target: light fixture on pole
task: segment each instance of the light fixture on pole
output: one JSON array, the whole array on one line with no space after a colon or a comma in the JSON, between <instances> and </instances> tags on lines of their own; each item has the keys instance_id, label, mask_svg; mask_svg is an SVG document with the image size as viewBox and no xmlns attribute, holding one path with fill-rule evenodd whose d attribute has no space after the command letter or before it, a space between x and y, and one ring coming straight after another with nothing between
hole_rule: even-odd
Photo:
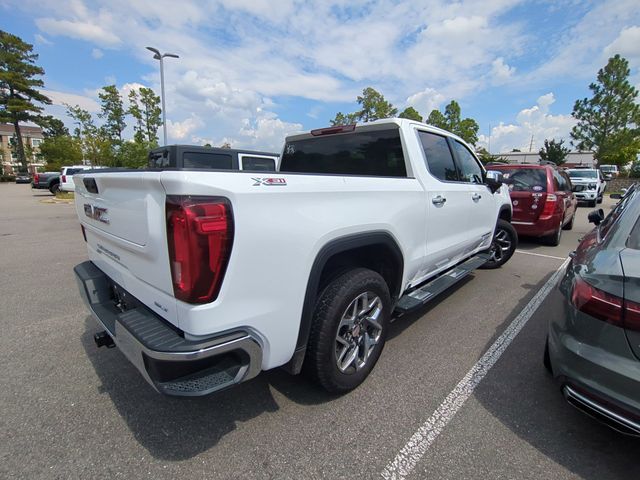
<instances>
[{"instance_id":1,"label":"light fixture on pole","mask_svg":"<svg viewBox=\"0 0 640 480\"><path fill-rule=\"evenodd\" d=\"M154 53L154 57L152 58L159 60L160 64L161 90L162 110L163 122L164 144L165 146L167 143L166 114L165 105L164 72L163 71L163 57L179 58L177 54L167 53L161 54L159 50L155 48L151 47L145 47L150 51Z\"/></svg>"}]
</instances>

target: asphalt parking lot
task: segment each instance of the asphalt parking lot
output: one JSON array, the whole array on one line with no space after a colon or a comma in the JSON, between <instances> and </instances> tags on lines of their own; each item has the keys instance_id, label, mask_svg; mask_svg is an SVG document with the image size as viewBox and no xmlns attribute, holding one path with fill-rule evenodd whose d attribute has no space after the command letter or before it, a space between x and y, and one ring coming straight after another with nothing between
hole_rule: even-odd
<instances>
[{"instance_id":1,"label":"asphalt parking lot","mask_svg":"<svg viewBox=\"0 0 640 480\"><path fill-rule=\"evenodd\" d=\"M217 395L194 399L175 399L156 394L117 349L96 349L91 336L99 330L80 300L72 273L73 266L86 259L85 247L72 205L41 203L52 196L24 185L0 184L0 308L1 410L0 477L5 478L341 478L380 478L385 469L541 288L590 227L586 221L587 207L581 207L573 230L564 233L560 247L549 247L525 238L511 261L501 269L479 271L416 315L394 321L386 347L371 377L359 388L344 396L330 396L303 377L293 377L279 370L263 373L253 380ZM547 319L554 314L552 293L541 305L475 389L416 460L407 478L640 479L640 441L610 431L567 405L541 363ZM605 210L613 203L606 198Z\"/></svg>"}]
</instances>

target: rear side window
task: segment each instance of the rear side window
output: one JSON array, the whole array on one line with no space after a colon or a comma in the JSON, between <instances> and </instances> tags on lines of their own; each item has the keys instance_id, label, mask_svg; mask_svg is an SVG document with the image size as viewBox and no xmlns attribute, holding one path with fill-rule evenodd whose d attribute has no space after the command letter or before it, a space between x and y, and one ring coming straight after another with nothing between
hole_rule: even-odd
<instances>
[{"instance_id":1,"label":"rear side window","mask_svg":"<svg viewBox=\"0 0 640 480\"><path fill-rule=\"evenodd\" d=\"M428 170L436 178L443 181L459 181L458 173L456 169L452 154L449 148L448 143L445 137L428 132L420 131L418 133L422 146L424 152Z\"/></svg>"},{"instance_id":2,"label":"rear side window","mask_svg":"<svg viewBox=\"0 0 640 480\"><path fill-rule=\"evenodd\" d=\"M520 191L543 192L547 192L547 178L545 169L524 168L520 169L510 168L504 168L504 169L492 167L494 169L502 172L505 179L509 179L509 189L512 191Z\"/></svg>"},{"instance_id":3,"label":"rear side window","mask_svg":"<svg viewBox=\"0 0 640 480\"><path fill-rule=\"evenodd\" d=\"M68 176L73 175L79 172L83 171L83 169L81 168L68 168L66 172L67 177Z\"/></svg>"},{"instance_id":4,"label":"rear side window","mask_svg":"<svg viewBox=\"0 0 640 480\"><path fill-rule=\"evenodd\" d=\"M394 129L370 131L358 131L348 134L322 136L287 142L280 166L280 172L284 172L369 176L406 177L406 167L400 138L399 129Z\"/></svg>"},{"instance_id":5,"label":"rear side window","mask_svg":"<svg viewBox=\"0 0 640 480\"><path fill-rule=\"evenodd\" d=\"M243 170L270 171L275 171L275 160L271 158L257 157L247 156L243 156L242 159Z\"/></svg>"},{"instance_id":6,"label":"rear side window","mask_svg":"<svg viewBox=\"0 0 640 480\"><path fill-rule=\"evenodd\" d=\"M457 141L454 141L453 144L456 151L459 163L460 175L462 181L472 183L479 184L483 184L483 170L478 163L473 155L464 145Z\"/></svg>"},{"instance_id":7,"label":"rear side window","mask_svg":"<svg viewBox=\"0 0 640 480\"><path fill-rule=\"evenodd\" d=\"M228 154L207 153L201 152L184 152L183 157L183 168L188 169L232 169L232 156Z\"/></svg>"}]
</instances>

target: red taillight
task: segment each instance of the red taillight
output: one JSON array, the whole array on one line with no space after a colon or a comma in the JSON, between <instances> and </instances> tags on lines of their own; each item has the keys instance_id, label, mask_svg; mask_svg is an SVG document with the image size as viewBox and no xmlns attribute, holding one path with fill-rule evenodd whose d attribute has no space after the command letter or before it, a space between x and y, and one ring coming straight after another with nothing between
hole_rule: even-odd
<instances>
[{"instance_id":1,"label":"red taillight","mask_svg":"<svg viewBox=\"0 0 640 480\"><path fill-rule=\"evenodd\" d=\"M39 174L36 173L34 176L33 182L36 184L39 182Z\"/></svg>"},{"instance_id":2,"label":"red taillight","mask_svg":"<svg viewBox=\"0 0 640 480\"><path fill-rule=\"evenodd\" d=\"M553 194L547 194L544 206L542 211L540 215L542 220L545 217L551 217L554 213L556 208L557 202L557 196Z\"/></svg>"},{"instance_id":3,"label":"red taillight","mask_svg":"<svg viewBox=\"0 0 640 480\"><path fill-rule=\"evenodd\" d=\"M175 298L190 303L209 303L217 298L230 256L233 239L233 219L230 202L226 199L218 197L192 196L167 196L166 205L167 233L171 269Z\"/></svg>"},{"instance_id":4,"label":"red taillight","mask_svg":"<svg viewBox=\"0 0 640 480\"><path fill-rule=\"evenodd\" d=\"M83 237L85 242L87 242L86 232L85 229L84 225L81 225L81 229Z\"/></svg>"},{"instance_id":5,"label":"red taillight","mask_svg":"<svg viewBox=\"0 0 640 480\"><path fill-rule=\"evenodd\" d=\"M595 318L617 326L622 327L622 319L623 299L592 286L576 275L571 298L572 302L577 309Z\"/></svg>"},{"instance_id":6,"label":"red taillight","mask_svg":"<svg viewBox=\"0 0 640 480\"><path fill-rule=\"evenodd\" d=\"M61 180L62 183L66 183L66 175L62 175Z\"/></svg>"}]
</instances>

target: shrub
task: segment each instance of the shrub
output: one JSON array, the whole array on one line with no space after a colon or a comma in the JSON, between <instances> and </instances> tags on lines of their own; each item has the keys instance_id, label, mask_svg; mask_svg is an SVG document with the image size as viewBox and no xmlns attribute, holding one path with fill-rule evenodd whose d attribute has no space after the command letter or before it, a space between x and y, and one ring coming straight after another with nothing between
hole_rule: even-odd
<instances>
[{"instance_id":1,"label":"shrub","mask_svg":"<svg viewBox=\"0 0 640 480\"><path fill-rule=\"evenodd\" d=\"M16 177L11 175L4 175L0 176L0 182L15 182Z\"/></svg>"}]
</instances>

